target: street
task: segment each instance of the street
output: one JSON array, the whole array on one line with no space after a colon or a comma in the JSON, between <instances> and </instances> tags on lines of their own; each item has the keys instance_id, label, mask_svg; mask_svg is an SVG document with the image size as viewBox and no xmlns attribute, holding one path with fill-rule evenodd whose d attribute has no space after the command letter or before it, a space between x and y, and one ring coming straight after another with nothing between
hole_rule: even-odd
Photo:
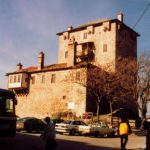
<instances>
[{"instance_id":1,"label":"street","mask_svg":"<svg viewBox=\"0 0 150 150\"><path fill-rule=\"evenodd\" d=\"M80 136L76 135L76 136L63 135L57 134L57 137L56 137L58 145L56 149L57 150L119 150L120 144L120 140L118 137L110 138L99 138ZM17 133L15 137L13 138L0 138L0 150L44 150L44 141L38 136L41 134L31 133L33 134L21 133ZM130 150L143 150L141 149L145 148L145 136L139 136L131 135L130 134L129 139L127 146L127 149Z\"/></svg>"}]
</instances>

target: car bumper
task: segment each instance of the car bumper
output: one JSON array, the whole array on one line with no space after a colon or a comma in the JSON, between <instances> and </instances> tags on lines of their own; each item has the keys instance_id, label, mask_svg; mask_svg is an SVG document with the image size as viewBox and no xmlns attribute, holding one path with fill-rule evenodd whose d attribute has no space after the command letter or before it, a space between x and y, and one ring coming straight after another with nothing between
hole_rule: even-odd
<instances>
[{"instance_id":1,"label":"car bumper","mask_svg":"<svg viewBox=\"0 0 150 150\"><path fill-rule=\"evenodd\" d=\"M56 132L63 133L69 133L70 131L70 129L62 129L58 128L57 127Z\"/></svg>"}]
</instances>

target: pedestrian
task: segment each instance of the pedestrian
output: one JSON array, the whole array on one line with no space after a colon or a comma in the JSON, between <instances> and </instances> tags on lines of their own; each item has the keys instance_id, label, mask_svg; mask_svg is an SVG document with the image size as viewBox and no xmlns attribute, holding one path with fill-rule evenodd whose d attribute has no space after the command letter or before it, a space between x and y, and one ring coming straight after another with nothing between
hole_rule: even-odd
<instances>
[{"instance_id":1,"label":"pedestrian","mask_svg":"<svg viewBox=\"0 0 150 150\"><path fill-rule=\"evenodd\" d=\"M127 120L124 116L123 118L122 116L121 121L119 124L119 129L118 127L119 131L121 146L121 150L126 150L126 145L128 141L128 136L131 132L131 128L128 122L127 121Z\"/></svg>"},{"instance_id":2,"label":"pedestrian","mask_svg":"<svg viewBox=\"0 0 150 150\"><path fill-rule=\"evenodd\" d=\"M146 148L143 150L150 150L150 121L146 120L144 122L144 130L146 130L147 131L146 136Z\"/></svg>"},{"instance_id":3,"label":"pedestrian","mask_svg":"<svg viewBox=\"0 0 150 150\"><path fill-rule=\"evenodd\" d=\"M57 144L55 138L56 136L55 131L55 127L53 123L50 118L51 117L47 117L44 119L46 123L46 125L43 131L43 132L40 137L45 140L46 144L45 142L45 150L54 150L52 149L56 148Z\"/></svg>"}]
</instances>

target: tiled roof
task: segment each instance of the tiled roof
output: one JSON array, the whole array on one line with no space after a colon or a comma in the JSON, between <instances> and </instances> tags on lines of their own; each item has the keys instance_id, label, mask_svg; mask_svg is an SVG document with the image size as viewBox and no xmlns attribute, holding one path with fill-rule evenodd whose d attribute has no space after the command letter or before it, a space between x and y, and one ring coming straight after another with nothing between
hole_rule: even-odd
<instances>
[{"instance_id":1,"label":"tiled roof","mask_svg":"<svg viewBox=\"0 0 150 150\"><path fill-rule=\"evenodd\" d=\"M21 71L25 72L23 71L28 72L32 72L43 71L47 71L54 70L63 69L67 68L67 64L65 63L61 63L63 64L54 64L46 66L43 66L45 67L40 70L39 71L37 66L34 66L22 69Z\"/></svg>"},{"instance_id":2,"label":"tiled roof","mask_svg":"<svg viewBox=\"0 0 150 150\"><path fill-rule=\"evenodd\" d=\"M37 66L33 66L25 68L22 69L18 71L18 70L14 72L7 73L6 75L12 74L23 73L34 73L39 72L54 71L68 69L79 68L88 66L87 65L87 63L83 62L85 63L81 63L74 66L68 67L67 64L68 63L54 64L46 66L40 70L39 71Z\"/></svg>"},{"instance_id":3,"label":"tiled roof","mask_svg":"<svg viewBox=\"0 0 150 150\"><path fill-rule=\"evenodd\" d=\"M37 69L37 67L35 66L30 66L32 67L25 68L20 71L36 71Z\"/></svg>"}]
</instances>

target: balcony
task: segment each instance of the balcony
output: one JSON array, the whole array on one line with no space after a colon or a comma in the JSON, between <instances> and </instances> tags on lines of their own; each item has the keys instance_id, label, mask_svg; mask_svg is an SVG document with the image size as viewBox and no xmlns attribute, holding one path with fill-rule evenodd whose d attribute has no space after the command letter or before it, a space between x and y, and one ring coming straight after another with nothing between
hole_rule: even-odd
<instances>
[{"instance_id":1,"label":"balcony","mask_svg":"<svg viewBox=\"0 0 150 150\"><path fill-rule=\"evenodd\" d=\"M29 85L28 84L28 74L26 73L19 73L17 74L10 74L8 78L8 87L9 89L20 90L27 89Z\"/></svg>"},{"instance_id":2,"label":"balcony","mask_svg":"<svg viewBox=\"0 0 150 150\"><path fill-rule=\"evenodd\" d=\"M95 52L94 43L92 42L85 42L87 43L83 43L79 45L78 45L76 53L76 61L77 63L84 62L90 62L94 60L94 55L95 57L94 50Z\"/></svg>"}]
</instances>

